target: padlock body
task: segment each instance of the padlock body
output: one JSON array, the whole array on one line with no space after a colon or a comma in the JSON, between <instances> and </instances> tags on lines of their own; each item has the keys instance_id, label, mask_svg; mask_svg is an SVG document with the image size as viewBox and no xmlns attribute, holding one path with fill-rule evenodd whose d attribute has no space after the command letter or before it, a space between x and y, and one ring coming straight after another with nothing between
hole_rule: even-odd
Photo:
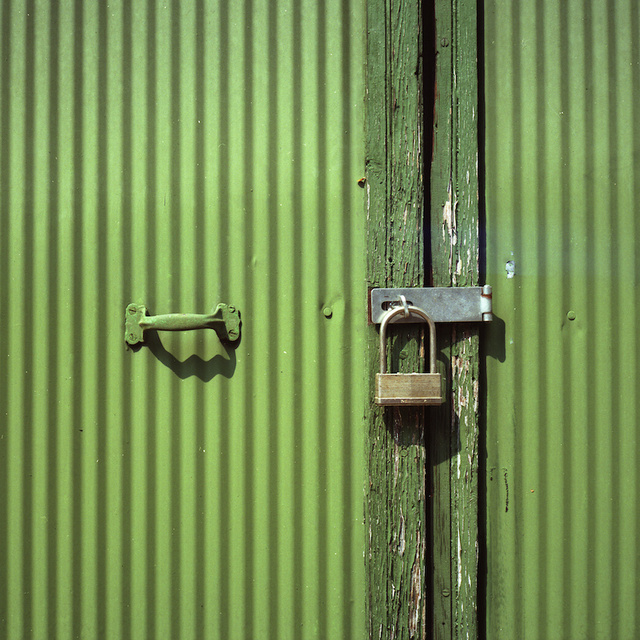
<instances>
[{"instance_id":1,"label":"padlock body","mask_svg":"<svg viewBox=\"0 0 640 640\"><path fill-rule=\"evenodd\" d=\"M419 405L439 405L443 403L442 390L442 375L437 373L412 373L408 374L396 373L377 373L376 378L376 389L375 402L379 405L406 405L410 406Z\"/></svg>"}]
</instances>

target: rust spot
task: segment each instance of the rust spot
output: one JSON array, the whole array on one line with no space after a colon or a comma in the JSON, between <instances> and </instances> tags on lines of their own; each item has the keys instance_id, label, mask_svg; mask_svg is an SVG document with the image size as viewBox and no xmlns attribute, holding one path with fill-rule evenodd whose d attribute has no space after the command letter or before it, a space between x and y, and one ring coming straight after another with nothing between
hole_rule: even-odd
<instances>
[{"instance_id":1,"label":"rust spot","mask_svg":"<svg viewBox=\"0 0 640 640\"><path fill-rule=\"evenodd\" d=\"M508 512L509 506L509 493L508 476L507 469L503 468L503 472L505 487L506 492L505 507L505 513Z\"/></svg>"}]
</instances>

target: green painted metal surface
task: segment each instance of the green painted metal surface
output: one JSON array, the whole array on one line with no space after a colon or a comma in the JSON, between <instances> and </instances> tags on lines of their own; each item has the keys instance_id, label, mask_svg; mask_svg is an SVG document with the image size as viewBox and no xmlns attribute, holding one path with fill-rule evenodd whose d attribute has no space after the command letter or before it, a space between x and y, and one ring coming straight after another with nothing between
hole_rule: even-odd
<instances>
[{"instance_id":1,"label":"green painted metal surface","mask_svg":"<svg viewBox=\"0 0 640 640\"><path fill-rule=\"evenodd\" d=\"M363 174L364 4L358 0L205 2L48 2L4 0L0 8L0 624L2 638L360 638L366 636L363 516L366 299L363 194L357 183ZM124 348L124 313L128 303L145 304L152 314L207 313L221 301L236 306L243 313L240 345L224 348L213 331L156 334L137 352Z\"/></svg>"},{"instance_id":2,"label":"green painted metal surface","mask_svg":"<svg viewBox=\"0 0 640 640\"><path fill-rule=\"evenodd\" d=\"M640 467L637 463L639 402L637 317L640 305L637 289L640 185L640 6L636 1L542 0L529 2L485 1L485 46L487 279L494 287L495 321L487 335L486 517L487 523L486 638L630 639L638 637L639 618L638 561Z\"/></svg>"}]
</instances>

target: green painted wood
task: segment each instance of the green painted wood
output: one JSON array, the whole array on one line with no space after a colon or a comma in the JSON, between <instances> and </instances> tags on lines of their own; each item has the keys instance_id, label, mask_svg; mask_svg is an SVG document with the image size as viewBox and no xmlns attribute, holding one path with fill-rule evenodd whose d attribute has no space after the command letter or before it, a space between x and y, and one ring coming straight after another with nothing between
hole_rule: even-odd
<instances>
[{"instance_id":1,"label":"green painted wood","mask_svg":"<svg viewBox=\"0 0 640 640\"><path fill-rule=\"evenodd\" d=\"M447 377L450 402L439 410L430 445L432 510L433 614L432 634L436 638L477 638L478 586L478 484L480 391L479 328L465 328L453 325L439 330L439 347L447 364ZM477 8L475 0L436 0L435 5L436 82L433 157L431 172L431 246L433 286L476 286L479 282L480 239L479 235Z\"/></svg>"},{"instance_id":2,"label":"green painted wood","mask_svg":"<svg viewBox=\"0 0 640 640\"><path fill-rule=\"evenodd\" d=\"M424 279L424 250L423 231L424 199L422 131L422 62L421 3L414 1L373 0L368 3L367 26L366 177L368 237L368 286L422 286ZM372 326L369 333L368 352L370 391L368 447L369 483L366 495L366 520L368 532L367 576L369 637L374 638L401 638L424 637L427 627L426 559L425 414L423 409L393 408L382 409L373 405L374 375L379 364L379 342L376 328ZM424 355L424 331L403 328L389 342L392 356L390 366L407 371L417 371L422 365L419 355Z\"/></svg>"}]
</instances>

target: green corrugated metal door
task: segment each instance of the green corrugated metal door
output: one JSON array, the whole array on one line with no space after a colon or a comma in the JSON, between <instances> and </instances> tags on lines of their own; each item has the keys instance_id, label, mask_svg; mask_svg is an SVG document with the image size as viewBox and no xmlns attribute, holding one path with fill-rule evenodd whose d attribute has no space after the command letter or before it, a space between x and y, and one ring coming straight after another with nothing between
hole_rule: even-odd
<instances>
[{"instance_id":1,"label":"green corrugated metal door","mask_svg":"<svg viewBox=\"0 0 640 640\"><path fill-rule=\"evenodd\" d=\"M637 317L640 307L637 284L640 229L640 5L634 0L539 0L527 3L493 0L485 2L487 279L494 287L494 309L503 322L491 326L487 362L487 638L637 639L639 619L638 560L640 467L637 462L639 402Z\"/></svg>"},{"instance_id":2,"label":"green corrugated metal door","mask_svg":"<svg viewBox=\"0 0 640 640\"><path fill-rule=\"evenodd\" d=\"M10 638L357 638L365 635L362 500L364 477L363 406L365 264L362 201L363 122L364 6L359 0L207 2L203 1L58 2L5 0L1 5L0 72L0 636ZM129 302L145 304L153 314L209 312L219 301L236 305L243 315L242 340L237 349L224 349L212 331L156 335L139 351L124 350L124 311Z\"/></svg>"}]
</instances>

